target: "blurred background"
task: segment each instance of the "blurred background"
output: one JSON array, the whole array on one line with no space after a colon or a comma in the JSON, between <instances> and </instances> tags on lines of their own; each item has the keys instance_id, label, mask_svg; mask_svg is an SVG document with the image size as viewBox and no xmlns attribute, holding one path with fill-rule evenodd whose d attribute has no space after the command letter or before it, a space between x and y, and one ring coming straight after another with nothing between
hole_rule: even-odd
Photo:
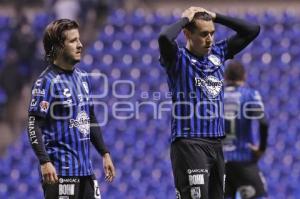
<instances>
[{"instance_id":1,"label":"blurred background","mask_svg":"<svg viewBox=\"0 0 300 199\"><path fill-rule=\"evenodd\" d=\"M45 26L52 20L58 18L67 18L76 19L81 27L81 38L85 48L80 67L89 72L101 72L108 77L109 87L107 96L102 100L109 105L108 114L101 109L97 110L99 120L107 114L108 122L103 128L104 138L111 152L117 171L117 177L111 185L104 182L101 157L93 150L92 158L96 174L100 183L102 197L106 199L171 199L175 197L169 154L170 112L164 112L162 118L157 118L152 106L146 106L151 102L157 104L171 101L164 95L168 90L166 75L158 63L159 53L157 41L158 34L163 26L176 21L184 9L190 6L201 6L209 10L243 18L261 24L262 30L258 38L235 58L246 65L248 73L248 83L260 91L264 100L270 123L269 136L269 148L259 164L267 180L269 199L300 199L300 193L300 102L299 98L300 90L300 1L282 1L266 0L256 1L238 0L232 1L226 0L192 1L149 0L4 0L0 0L0 198L43 198L37 170L39 166L27 139L26 128L27 110L33 81L46 66L43 57L44 53L41 40ZM134 103L144 103L138 110L138 117L120 120L113 117L111 106L120 101L111 91L112 84L118 80L129 80L134 82L134 95L125 100ZM223 38L232 34L230 30L221 26L217 26L216 39ZM125 84L120 84L115 91L125 95L132 92L132 88ZM95 90L101 91L103 82L95 77L92 82ZM181 34L178 39L180 44L184 44L184 39Z\"/></svg>"}]
</instances>

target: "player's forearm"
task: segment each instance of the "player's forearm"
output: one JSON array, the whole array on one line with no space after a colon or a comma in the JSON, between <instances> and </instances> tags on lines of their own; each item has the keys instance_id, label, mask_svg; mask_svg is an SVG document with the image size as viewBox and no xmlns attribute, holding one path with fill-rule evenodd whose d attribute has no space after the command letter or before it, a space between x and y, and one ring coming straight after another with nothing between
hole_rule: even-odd
<instances>
[{"instance_id":1,"label":"player's forearm","mask_svg":"<svg viewBox=\"0 0 300 199\"><path fill-rule=\"evenodd\" d=\"M260 26L244 20L227 16L220 14L217 13L214 22L224 25L232 29L241 35L246 35L250 37L255 38L258 34L260 31Z\"/></svg>"},{"instance_id":2,"label":"player's forearm","mask_svg":"<svg viewBox=\"0 0 300 199\"><path fill-rule=\"evenodd\" d=\"M259 124L260 124L259 128L260 132L260 143L259 148L261 151L265 151L267 146L268 133L268 129L269 127L268 123L265 118L264 118L260 120Z\"/></svg>"},{"instance_id":3,"label":"player's forearm","mask_svg":"<svg viewBox=\"0 0 300 199\"><path fill-rule=\"evenodd\" d=\"M166 27L160 32L159 37L159 44L164 44L166 41L171 43L172 42L175 40L181 31L189 22L188 18L181 18L181 19L174 23Z\"/></svg>"},{"instance_id":4,"label":"player's forearm","mask_svg":"<svg viewBox=\"0 0 300 199\"><path fill-rule=\"evenodd\" d=\"M47 162L50 162L50 159L45 149L44 143L43 141L41 128L42 118L33 115L29 115L28 120L28 132L29 140L34 152L38 159L41 165Z\"/></svg>"},{"instance_id":5,"label":"player's forearm","mask_svg":"<svg viewBox=\"0 0 300 199\"><path fill-rule=\"evenodd\" d=\"M168 62L170 63L174 61L174 57L176 57L177 49L177 45L175 41L175 40L181 31L189 22L188 18L181 18L180 20L164 28L159 35L158 41L160 52L161 57L163 61L164 62Z\"/></svg>"},{"instance_id":6,"label":"player's forearm","mask_svg":"<svg viewBox=\"0 0 300 199\"><path fill-rule=\"evenodd\" d=\"M103 156L107 153L109 153L108 149L106 148L102 134L102 132L94 113L92 112L91 116L90 117L91 127L90 131L90 135L91 141L94 146L98 152L99 153Z\"/></svg>"},{"instance_id":7,"label":"player's forearm","mask_svg":"<svg viewBox=\"0 0 300 199\"><path fill-rule=\"evenodd\" d=\"M236 31L236 34L229 38L228 41L228 53L227 58L233 58L234 55L238 53L242 50L251 42L256 38L260 31L260 27L259 26L243 20L230 17L218 14L216 14L215 22L226 26Z\"/></svg>"}]
</instances>

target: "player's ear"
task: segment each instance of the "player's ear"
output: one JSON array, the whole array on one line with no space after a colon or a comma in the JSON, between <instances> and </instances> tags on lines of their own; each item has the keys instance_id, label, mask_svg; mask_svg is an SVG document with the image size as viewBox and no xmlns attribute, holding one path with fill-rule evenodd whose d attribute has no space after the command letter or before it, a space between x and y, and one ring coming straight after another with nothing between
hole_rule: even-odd
<instances>
[{"instance_id":1,"label":"player's ear","mask_svg":"<svg viewBox=\"0 0 300 199\"><path fill-rule=\"evenodd\" d=\"M188 29L184 28L183 31L184 34L187 40L189 40L191 37L191 33Z\"/></svg>"},{"instance_id":2,"label":"player's ear","mask_svg":"<svg viewBox=\"0 0 300 199\"><path fill-rule=\"evenodd\" d=\"M56 57L56 59L58 55L59 56L62 52L64 46L60 44L53 44L52 49L54 53L54 54Z\"/></svg>"}]
</instances>

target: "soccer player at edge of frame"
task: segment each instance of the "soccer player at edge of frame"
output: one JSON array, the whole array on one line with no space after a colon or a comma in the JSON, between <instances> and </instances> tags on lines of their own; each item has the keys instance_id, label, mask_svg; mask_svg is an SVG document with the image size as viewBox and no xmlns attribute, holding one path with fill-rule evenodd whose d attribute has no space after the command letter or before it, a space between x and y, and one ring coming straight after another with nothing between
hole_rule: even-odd
<instances>
[{"instance_id":1,"label":"soccer player at edge of frame","mask_svg":"<svg viewBox=\"0 0 300 199\"><path fill-rule=\"evenodd\" d=\"M174 23L163 28L159 36L158 40L160 52L160 62L167 74L169 90L173 93L172 102L173 100L171 127L171 147L170 154L177 198L188 199L219 199L224 198L224 183L225 179L224 170L224 160L222 148L222 138L225 137L223 112L224 78L224 64L227 59L231 59L257 37L260 31L260 26L244 20L227 16L217 13L212 12L200 7L191 7L183 11L181 18ZM214 43L214 38L215 28L214 23L218 23L234 30L235 34L220 41ZM176 38L183 29L186 40L186 47L179 47L176 42ZM175 95L180 92L185 95ZM189 94L194 92L194 96Z\"/></svg>"},{"instance_id":2,"label":"soccer player at edge of frame","mask_svg":"<svg viewBox=\"0 0 300 199\"><path fill-rule=\"evenodd\" d=\"M264 109L264 105L260 93L246 84L246 72L243 65L236 61L230 61L226 68L225 73L224 109L226 138L223 143L223 147L225 162L226 179L225 186L225 199L234 199L238 193L242 198L262 199L267 197L266 181L257 163L264 153L267 147L268 132L269 126L267 118ZM257 147L255 137L255 131L252 127L254 121L258 121L259 127L259 142Z\"/></svg>"},{"instance_id":3,"label":"soccer player at edge of frame","mask_svg":"<svg viewBox=\"0 0 300 199\"><path fill-rule=\"evenodd\" d=\"M80 62L83 46L80 40L79 27L78 23L72 20L66 19L60 19L52 22L46 27L43 38L43 43L48 65L35 82L32 88L32 96L28 112L28 134L31 145L40 163L40 168L41 180L45 198L68 198L72 199L87 198L101 198L100 190L97 181L95 177L90 158L90 141L94 146L98 153L102 154L105 177L107 182L112 182L115 176L115 169L109 152L104 142L101 130L95 115L93 101L91 97L91 86L87 73L78 68L75 64Z\"/></svg>"}]
</instances>

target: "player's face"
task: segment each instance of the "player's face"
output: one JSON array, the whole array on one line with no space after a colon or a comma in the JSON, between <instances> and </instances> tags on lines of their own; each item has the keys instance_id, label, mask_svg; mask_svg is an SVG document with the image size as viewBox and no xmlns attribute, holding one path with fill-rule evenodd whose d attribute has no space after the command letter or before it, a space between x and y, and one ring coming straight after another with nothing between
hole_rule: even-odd
<instances>
[{"instance_id":1,"label":"player's face","mask_svg":"<svg viewBox=\"0 0 300 199\"><path fill-rule=\"evenodd\" d=\"M71 64L75 64L80 61L81 57L82 48L83 46L80 40L80 37L78 29L70 29L72 30L68 30L64 31L65 36L64 47L62 53L63 58L66 62Z\"/></svg>"},{"instance_id":2,"label":"player's face","mask_svg":"<svg viewBox=\"0 0 300 199\"><path fill-rule=\"evenodd\" d=\"M212 45L214 41L214 35L215 29L214 24L212 21L198 20L196 22L196 30L195 30L189 34L187 34L188 40L190 44L191 49L196 55L203 56L208 54L211 50Z\"/></svg>"}]
</instances>

